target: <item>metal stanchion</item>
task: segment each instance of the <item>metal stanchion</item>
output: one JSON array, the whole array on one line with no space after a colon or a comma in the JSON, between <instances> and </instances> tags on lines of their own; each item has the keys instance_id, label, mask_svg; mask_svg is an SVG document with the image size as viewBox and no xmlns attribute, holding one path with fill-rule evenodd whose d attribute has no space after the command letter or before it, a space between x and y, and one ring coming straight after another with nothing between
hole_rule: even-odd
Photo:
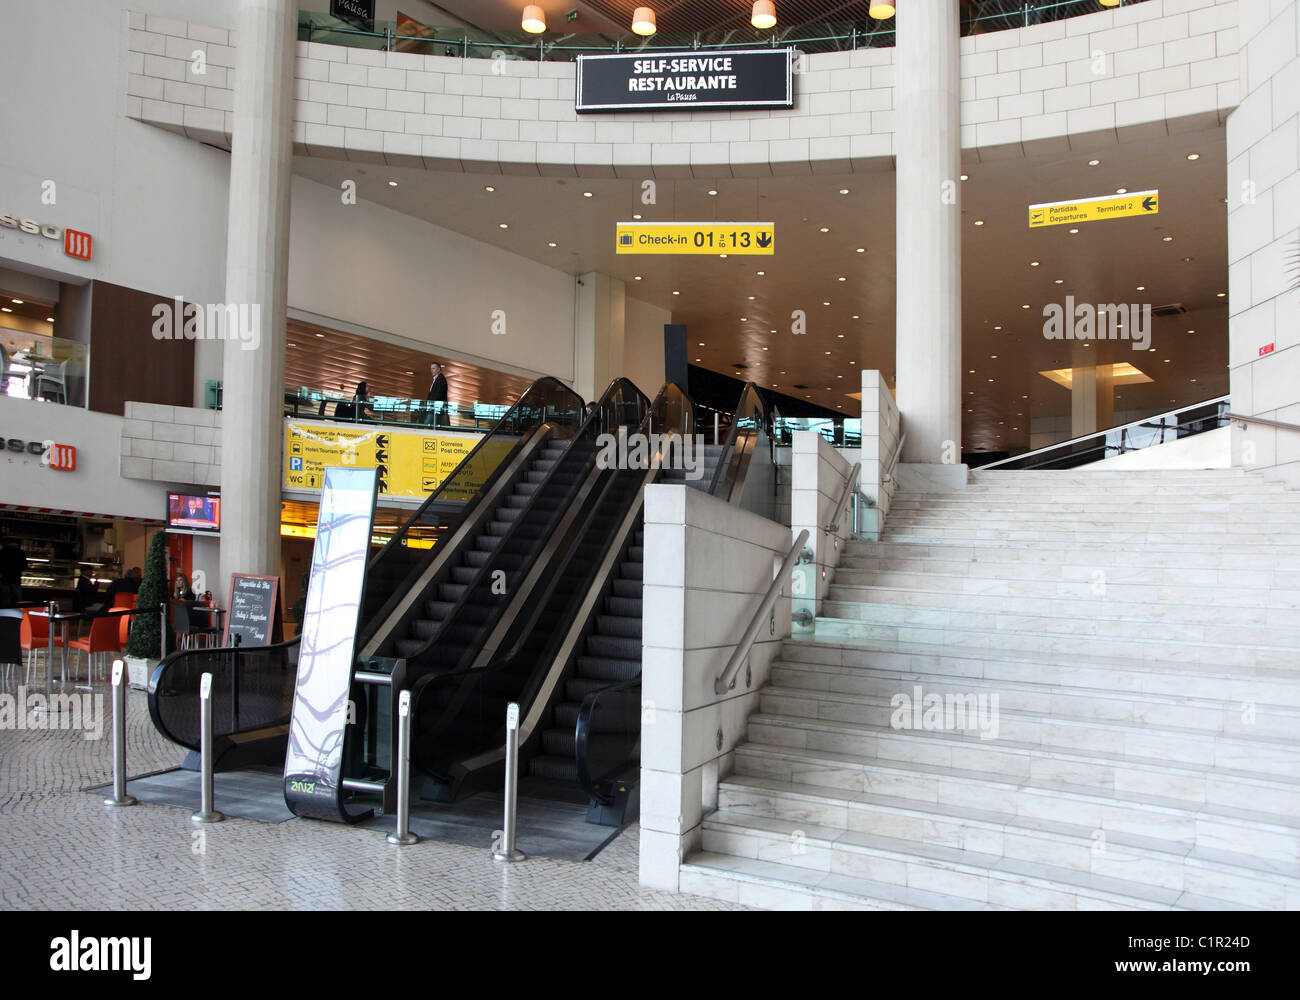
<instances>
[{"instance_id":1,"label":"metal stanchion","mask_svg":"<svg viewBox=\"0 0 1300 1000\"><path fill-rule=\"evenodd\" d=\"M411 845L418 842L420 838L409 830L410 794L410 690L402 690L399 695L398 710L397 810L397 823L395 832L388 834L387 839L389 843L401 846Z\"/></svg>"},{"instance_id":2,"label":"metal stanchion","mask_svg":"<svg viewBox=\"0 0 1300 1000\"><path fill-rule=\"evenodd\" d=\"M502 862L515 862L524 860L527 856L515 847L517 793L519 705L512 702L507 707L504 807L504 840L500 848L493 851L493 859Z\"/></svg>"},{"instance_id":3,"label":"metal stanchion","mask_svg":"<svg viewBox=\"0 0 1300 1000\"><path fill-rule=\"evenodd\" d=\"M160 606L160 660L166 658L167 652L167 605L165 601Z\"/></svg>"},{"instance_id":4,"label":"metal stanchion","mask_svg":"<svg viewBox=\"0 0 1300 1000\"><path fill-rule=\"evenodd\" d=\"M48 706L51 693L54 648L54 620L57 605L54 601L50 601L47 606L48 640L47 662L46 669L46 697ZM66 648L64 654L66 657Z\"/></svg>"},{"instance_id":5,"label":"metal stanchion","mask_svg":"<svg viewBox=\"0 0 1300 1000\"><path fill-rule=\"evenodd\" d=\"M201 810L191 816L192 822L201 824L221 822L227 817L214 809L213 798L214 774L213 748L212 687L213 675L209 672L202 675L200 691L201 726Z\"/></svg>"},{"instance_id":6,"label":"metal stanchion","mask_svg":"<svg viewBox=\"0 0 1300 1000\"><path fill-rule=\"evenodd\" d=\"M714 446L717 446L719 442L719 415L715 410L714 417Z\"/></svg>"},{"instance_id":7,"label":"metal stanchion","mask_svg":"<svg viewBox=\"0 0 1300 1000\"><path fill-rule=\"evenodd\" d=\"M112 798L104 798L104 805L112 807L123 807L137 804L137 799L127 794L126 755L126 681L123 661L119 659L114 661L111 674L113 709L113 745L114 789Z\"/></svg>"}]
</instances>

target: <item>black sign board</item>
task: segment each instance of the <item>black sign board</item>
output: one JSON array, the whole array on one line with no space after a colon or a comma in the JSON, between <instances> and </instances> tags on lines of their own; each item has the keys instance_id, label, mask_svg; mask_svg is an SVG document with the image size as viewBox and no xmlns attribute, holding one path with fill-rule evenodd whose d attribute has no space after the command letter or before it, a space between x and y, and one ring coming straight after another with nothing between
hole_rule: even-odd
<instances>
[{"instance_id":1,"label":"black sign board","mask_svg":"<svg viewBox=\"0 0 1300 1000\"><path fill-rule=\"evenodd\" d=\"M234 645L237 637L239 646L264 646L280 641L281 623L278 596L278 577L232 574L225 634L223 641L224 646Z\"/></svg>"},{"instance_id":2,"label":"black sign board","mask_svg":"<svg viewBox=\"0 0 1300 1000\"><path fill-rule=\"evenodd\" d=\"M688 110L704 108L793 108L793 49L767 49L726 51L663 51L601 55L579 55L577 67L576 110L580 112L643 110Z\"/></svg>"},{"instance_id":3,"label":"black sign board","mask_svg":"<svg viewBox=\"0 0 1300 1000\"><path fill-rule=\"evenodd\" d=\"M375 0L330 0L330 15L349 22L364 31L373 31L375 12Z\"/></svg>"}]
</instances>

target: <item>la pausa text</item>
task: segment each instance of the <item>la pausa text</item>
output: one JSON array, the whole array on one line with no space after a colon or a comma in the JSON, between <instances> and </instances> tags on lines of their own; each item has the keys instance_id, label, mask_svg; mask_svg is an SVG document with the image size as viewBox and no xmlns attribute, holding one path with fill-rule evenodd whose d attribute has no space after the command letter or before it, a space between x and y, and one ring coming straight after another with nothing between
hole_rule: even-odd
<instances>
[{"instance_id":1,"label":"la pausa text","mask_svg":"<svg viewBox=\"0 0 1300 1000\"><path fill-rule=\"evenodd\" d=\"M673 100L694 100L696 95L691 92L737 89L737 76L732 73L732 58L727 56L701 57L653 58L633 61L633 74L628 81L629 92L669 92Z\"/></svg>"}]
</instances>

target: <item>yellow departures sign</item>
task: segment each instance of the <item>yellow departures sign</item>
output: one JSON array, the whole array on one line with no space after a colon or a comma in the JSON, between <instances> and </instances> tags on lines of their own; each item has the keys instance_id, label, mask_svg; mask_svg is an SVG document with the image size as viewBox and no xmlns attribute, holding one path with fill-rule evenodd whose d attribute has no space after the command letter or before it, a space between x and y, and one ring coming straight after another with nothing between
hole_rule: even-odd
<instances>
[{"instance_id":1,"label":"yellow departures sign","mask_svg":"<svg viewBox=\"0 0 1300 1000\"><path fill-rule=\"evenodd\" d=\"M1107 220L1119 218L1159 214L1158 189L1122 195L1080 200L1029 205L1029 227L1033 228Z\"/></svg>"},{"instance_id":2,"label":"yellow departures sign","mask_svg":"<svg viewBox=\"0 0 1300 1000\"><path fill-rule=\"evenodd\" d=\"M755 255L774 255L774 222L732 223L684 222L663 223L620 222L616 228L616 254Z\"/></svg>"}]
</instances>

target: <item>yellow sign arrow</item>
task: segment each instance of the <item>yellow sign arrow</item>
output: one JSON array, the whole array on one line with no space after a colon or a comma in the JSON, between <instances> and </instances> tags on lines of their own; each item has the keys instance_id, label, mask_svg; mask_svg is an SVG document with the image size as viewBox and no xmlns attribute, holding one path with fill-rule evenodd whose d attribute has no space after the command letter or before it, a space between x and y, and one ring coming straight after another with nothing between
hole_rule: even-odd
<instances>
[{"instance_id":1,"label":"yellow sign arrow","mask_svg":"<svg viewBox=\"0 0 1300 1000\"><path fill-rule=\"evenodd\" d=\"M1029 205L1029 228L1035 228L1158 214L1159 210L1158 189L1122 195L1080 200Z\"/></svg>"},{"instance_id":2,"label":"yellow sign arrow","mask_svg":"<svg viewBox=\"0 0 1300 1000\"><path fill-rule=\"evenodd\" d=\"M683 222L663 223L620 223L616 227L616 254L727 255L775 255L774 222L734 223Z\"/></svg>"}]
</instances>

